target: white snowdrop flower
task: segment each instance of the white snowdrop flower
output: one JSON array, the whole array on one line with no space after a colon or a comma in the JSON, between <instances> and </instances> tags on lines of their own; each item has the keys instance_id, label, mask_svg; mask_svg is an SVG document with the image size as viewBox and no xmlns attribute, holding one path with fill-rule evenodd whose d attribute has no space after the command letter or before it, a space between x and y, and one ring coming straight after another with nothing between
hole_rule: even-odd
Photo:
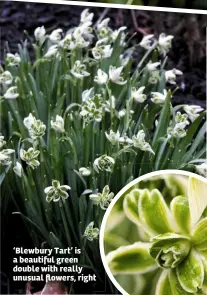
<instances>
[{"instance_id":1,"label":"white snowdrop flower","mask_svg":"<svg viewBox=\"0 0 207 295\"><path fill-rule=\"evenodd\" d=\"M52 31L52 32L49 36L49 38L51 41L56 43L60 41L62 37L63 30L59 28L57 29Z\"/></svg>"},{"instance_id":2,"label":"white snowdrop flower","mask_svg":"<svg viewBox=\"0 0 207 295\"><path fill-rule=\"evenodd\" d=\"M18 91L17 86L13 86L7 89L5 94L4 95L5 99L15 99L19 97L19 95Z\"/></svg>"},{"instance_id":3,"label":"white snowdrop flower","mask_svg":"<svg viewBox=\"0 0 207 295\"><path fill-rule=\"evenodd\" d=\"M22 177L22 174L23 170L22 165L18 162L16 162L16 164L13 168L14 173L18 176L21 177Z\"/></svg>"},{"instance_id":4,"label":"white snowdrop flower","mask_svg":"<svg viewBox=\"0 0 207 295\"><path fill-rule=\"evenodd\" d=\"M154 154L154 152L151 147L149 143L145 141L145 135L146 137L144 130L140 130L136 136L134 134L132 138L132 139L134 147L138 148L144 151L147 151Z\"/></svg>"},{"instance_id":5,"label":"white snowdrop flower","mask_svg":"<svg viewBox=\"0 0 207 295\"><path fill-rule=\"evenodd\" d=\"M105 134L107 138L111 143L112 145L116 145L119 141L120 137L120 132L118 131L115 133L114 131L110 130L109 135L106 131Z\"/></svg>"},{"instance_id":6,"label":"white snowdrop flower","mask_svg":"<svg viewBox=\"0 0 207 295\"><path fill-rule=\"evenodd\" d=\"M56 114L56 118L55 121L51 120L51 128L58 132L63 133L65 131L64 126L64 120L61 116L57 115Z\"/></svg>"},{"instance_id":7,"label":"white snowdrop flower","mask_svg":"<svg viewBox=\"0 0 207 295\"><path fill-rule=\"evenodd\" d=\"M121 36L121 45L125 44L124 43L125 36L126 36L124 32L124 31L128 28L124 26L122 27L121 27L117 30L113 31L111 36L113 41L115 41L121 32L122 35Z\"/></svg>"},{"instance_id":8,"label":"white snowdrop flower","mask_svg":"<svg viewBox=\"0 0 207 295\"><path fill-rule=\"evenodd\" d=\"M84 232L84 235L83 236L91 242L96 239L98 239L99 233L99 228L95 228L94 226L94 222L93 221L89 223Z\"/></svg>"},{"instance_id":9,"label":"white snowdrop flower","mask_svg":"<svg viewBox=\"0 0 207 295\"><path fill-rule=\"evenodd\" d=\"M76 41L73 37L72 34L67 34L64 39L60 41L59 45L63 48L67 50L71 50L75 48L76 46Z\"/></svg>"},{"instance_id":10,"label":"white snowdrop flower","mask_svg":"<svg viewBox=\"0 0 207 295\"><path fill-rule=\"evenodd\" d=\"M203 111L203 108L199 106L195 105L185 105L183 108L185 112L186 112L188 116L191 121L191 122L195 121L195 120L199 115L199 113Z\"/></svg>"},{"instance_id":11,"label":"white snowdrop flower","mask_svg":"<svg viewBox=\"0 0 207 295\"><path fill-rule=\"evenodd\" d=\"M0 151L0 164L1 164L5 166L7 166L11 164L12 163L11 158L11 154L12 154L16 151L12 149L4 149Z\"/></svg>"},{"instance_id":12,"label":"white snowdrop flower","mask_svg":"<svg viewBox=\"0 0 207 295\"><path fill-rule=\"evenodd\" d=\"M6 58L6 60L9 66L18 66L20 64L21 60L20 55L17 53L13 54L9 53L7 53Z\"/></svg>"},{"instance_id":13,"label":"white snowdrop flower","mask_svg":"<svg viewBox=\"0 0 207 295\"><path fill-rule=\"evenodd\" d=\"M81 79L83 79L85 77L90 76L90 73L86 71L86 65L84 64L79 60L77 60L74 64L72 70L71 68L71 72L76 78Z\"/></svg>"},{"instance_id":14,"label":"white snowdrop flower","mask_svg":"<svg viewBox=\"0 0 207 295\"><path fill-rule=\"evenodd\" d=\"M156 104L162 104L164 103L167 96L167 92L164 88L164 92L163 93L157 92L153 92L151 93L152 95L151 101L155 103Z\"/></svg>"},{"instance_id":15,"label":"white snowdrop flower","mask_svg":"<svg viewBox=\"0 0 207 295\"><path fill-rule=\"evenodd\" d=\"M126 109L123 109L118 112L118 117L121 118L125 116L126 114Z\"/></svg>"},{"instance_id":16,"label":"white snowdrop flower","mask_svg":"<svg viewBox=\"0 0 207 295\"><path fill-rule=\"evenodd\" d=\"M92 53L95 59L99 60L103 59L108 58L111 56L113 49L111 46L112 45L105 45L101 44L99 41L95 44L97 45L92 49Z\"/></svg>"},{"instance_id":17,"label":"white snowdrop flower","mask_svg":"<svg viewBox=\"0 0 207 295\"><path fill-rule=\"evenodd\" d=\"M37 27L34 32L34 34L36 41L41 42L39 43L43 43L44 42L46 37L45 34L46 36L46 31L44 26L40 26L42 27Z\"/></svg>"},{"instance_id":18,"label":"white snowdrop flower","mask_svg":"<svg viewBox=\"0 0 207 295\"><path fill-rule=\"evenodd\" d=\"M93 97L94 95L94 89L92 86L92 88L84 90L82 93L82 102L84 102L88 100L88 99Z\"/></svg>"},{"instance_id":19,"label":"white snowdrop flower","mask_svg":"<svg viewBox=\"0 0 207 295\"><path fill-rule=\"evenodd\" d=\"M105 107L105 111L108 112L112 112L110 111L115 109L116 101L115 97L113 96L111 96L111 99L106 101Z\"/></svg>"},{"instance_id":20,"label":"white snowdrop flower","mask_svg":"<svg viewBox=\"0 0 207 295\"><path fill-rule=\"evenodd\" d=\"M6 143L6 141L4 141L4 136L0 135L0 150Z\"/></svg>"},{"instance_id":21,"label":"white snowdrop flower","mask_svg":"<svg viewBox=\"0 0 207 295\"><path fill-rule=\"evenodd\" d=\"M30 147L27 151L22 149L20 149L20 158L27 163L27 165L31 167L33 169L37 168L40 164L40 163L37 159L38 155L39 157L40 151L36 150L32 147Z\"/></svg>"},{"instance_id":22,"label":"white snowdrop flower","mask_svg":"<svg viewBox=\"0 0 207 295\"><path fill-rule=\"evenodd\" d=\"M24 118L24 120L23 122L25 126L28 130L29 134L31 138L35 139L39 137L41 137L45 134L46 126L42 121L38 119L38 120L30 113L28 117Z\"/></svg>"},{"instance_id":23,"label":"white snowdrop flower","mask_svg":"<svg viewBox=\"0 0 207 295\"><path fill-rule=\"evenodd\" d=\"M89 195L89 197L93 202L96 205L100 206L101 209L106 210L108 207L114 196L114 193L110 192L109 186L107 184L103 189L102 193L98 193Z\"/></svg>"},{"instance_id":24,"label":"white snowdrop flower","mask_svg":"<svg viewBox=\"0 0 207 295\"><path fill-rule=\"evenodd\" d=\"M149 72L157 70L157 68L160 64L160 62L158 62L152 63L151 61L147 64L147 68Z\"/></svg>"},{"instance_id":25,"label":"white snowdrop flower","mask_svg":"<svg viewBox=\"0 0 207 295\"><path fill-rule=\"evenodd\" d=\"M111 172L112 168L115 163L115 161L112 157L105 155L103 155L98 158L96 158L93 164L94 169L98 174L99 172L100 171L106 171Z\"/></svg>"},{"instance_id":26,"label":"white snowdrop flower","mask_svg":"<svg viewBox=\"0 0 207 295\"><path fill-rule=\"evenodd\" d=\"M100 85L105 84L108 82L108 74L103 71L100 69L98 69L97 74L94 79L94 83L95 82Z\"/></svg>"},{"instance_id":27,"label":"white snowdrop flower","mask_svg":"<svg viewBox=\"0 0 207 295\"><path fill-rule=\"evenodd\" d=\"M46 193L46 201L49 202L54 201L52 202L57 202L61 200L61 198L64 202L69 196L70 195L66 191L71 189L71 187L67 185L60 185L60 182L57 180L52 180L52 186L46 187L44 190L45 195Z\"/></svg>"},{"instance_id":28,"label":"white snowdrop flower","mask_svg":"<svg viewBox=\"0 0 207 295\"><path fill-rule=\"evenodd\" d=\"M108 24L110 20L110 18L107 18L103 20L97 24L97 30L100 30L106 27L108 27Z\"/></svg>"},{"instance_id":29,"label":"white snowdrop flower","mask_svg":"<svg viewBox=\"0 0 207 295\"><path fill-rule=\"evenodd\" d=\"M155 71L151 71L150 74L149 80L148 80L150 84L157 84L157 83L160 79L160 75L158 70L153 70Z\"/></svg>"},{"instance_id":30,"label":"white snowdrop flower","mask_svg":"<svg viewBox=\"0 0 207 295\"><path fill-rule=\"evenodd\" d=\"M0 83L7 85L8 85L12 84L13 78L12 74L8 71L4 71L1 75L0 73Z\"/></svg>"},{"instance_id":31,"label":"white snowdrop flower","mask_svg":"<svg viewBox=\"0 0 207 295\"><path fill-rule=\"evenodd\" d=\"M52 45L48 50L44 56L46 58L50 58L56 56L58 52L58 46L56 45Z\"/></svg>"},{"instance_id":32,"label":"white snowdrop flower","mask_svg":"<svg viewBox=\"0 0 207 295\"><path fill-rule=\"evenodd\" d=\"M88 22L92 22L94 15L94 13L90 13L89 10L90 9L86 9L82 11L80 20L82 24L83 23Z\"/></svg>"},{"instance_id":33,"label":"white snowdrop flower","mask_svg":"<svg viewBox=\"0 0 207 295\"><path fill-rule=\"evenodd\" d=\"M145 88L145 86L140 87L139 89L136 89L134 86L131 91L132 97L135 101L139 103L143 103L147 98L147 97L143 92Z\"/></svg>"},{"instance_id":34,"label":"white snowdrop flower","mask_svg":"<svg viewBox=\"0 0 207 295\"><path fill-rule=\"evenodd\" d=\"M127 81L124 81L124 80L121 73L123 69L123 66L117 68L113 66L110 66L109 69L109 77L112 82L119 85L123 85L127 83Z\"/></svg>"},{"instance_id":35,"label":"white snowdrop flower","mask_svg":"<svg viewBox=\"0 0 207 295\"><path fill-rule=\"evenodd\" d=\"M187 114L182 114L179 112L177 112L175 117L175 121L177 128L184 128L188 125L190 124L188 120L187 121L188 117Z\"/></svg>"},{"instance_id":36,"label":"white snowdrop flower","mask_svg":"<svg viewBox=\"0 0 207 295\"><path fill-rule=\"evenodd\" d=\"M153 46L154 44L153 39L154 41L154 36L155 35L152 34L144 36L142 40L139 44L140 46L148 50L150 50Z\"/></svg>"},{"instance_id":37,"label":"white snowdrop flower","mask_svg":"<svg viewBox=\"0 0 207 295\"><path fill-rule=\"evenodd\" d=\"M119 138L119 143L125 145L132 145L133 144L133 140L131 139L130 139L126 134L122 136Z\"/></svg>"},{"instance_id":38,"label":"white snowdrop flower","mask_svg":"<svg viewBox=\"0 0 207 295\"><path fill-rule=\"evenodd\" d=\"M90 169L85 167L81 167L80 169L79 167L79 173L83 176L87 176L91 175L91 170Z\"/></svg>"},{"instance_id":39,"label":"white snowdrop flower","mask_svg":"<svg viewBox=\"0 0 207 295\"><path fill-rule=\"evenodd\" d=\"M88 42L88 45L92 41L94 37L93 32L93 28L91 26L91 22L87 22L83 23L76 28L75 29L73 33L74 38L76 39L76 43L79 43L79 39L83 38L90 42Z\"/></svg>"},{"instance_id":40,"label":"white snowdrop flower","mask_svg":"<svg viewBox=\"0 0 207 295\"><path fill-rule=\"evenodd\" d=\"M207 162L205 162L199 165L197 165L195 166L198 173L207 178Z\"/></svg>"},{"instance_id":41,"label":"white snowdrop flower","mask_svg":"<svg viewBox=\"0 0 207 295\"><path fill-rule=\"evenodd\" d=\"M184 74L179 70L175 69L171 69L173 70L169 70L165 72L165 75L166 81L170 83L171 84L176 84L176 75L180 75Z\"/></svg>"},{"instance_id":42,"label":"white snowdrop flower","mask_svg":"<svg viewBox=\"0 0 207 295\"><path fill-rule=\"evenodd\" d=\"M175 37L171 35L166 36L163 32L162 34L160 34L158 41L158 48L161 54L163 54L165 57L166 55L170 49L172 45L172 39Z\"/></svg>"}]
</instances>

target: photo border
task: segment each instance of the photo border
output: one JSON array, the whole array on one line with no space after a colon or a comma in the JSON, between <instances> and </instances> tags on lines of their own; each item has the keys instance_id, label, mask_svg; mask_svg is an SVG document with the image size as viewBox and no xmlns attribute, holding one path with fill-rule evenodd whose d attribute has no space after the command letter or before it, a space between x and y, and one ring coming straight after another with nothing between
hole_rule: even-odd
<instances>
[{"instance_id":1,"label":"photo border","mask_svg":"<svg viewBox=\"0 0 207 295\"><path fill-rule=\"evenodd\" d=\"M168 170L161 170L153 172L148 173L137 178L129 183L123 188L119 191L117 195L112 199L112 201L106 211L103 218L100 230L99 241L99 246L101 257L102 262L105 270L109 278L116 288L124 295L131 295L128 293L121 287L112 274L107 262L104 250L104 237L105 227L109 216L114 206L120 197L122 197L124 193L132 187L139 182L147 179L154 176L175 174L174 175L188 176L188 177L192 176L206 183L207 185L207 180L203 177L192 172L190 172L182 170L170 169L166 169Z\"/></svg>"}]
</instances>

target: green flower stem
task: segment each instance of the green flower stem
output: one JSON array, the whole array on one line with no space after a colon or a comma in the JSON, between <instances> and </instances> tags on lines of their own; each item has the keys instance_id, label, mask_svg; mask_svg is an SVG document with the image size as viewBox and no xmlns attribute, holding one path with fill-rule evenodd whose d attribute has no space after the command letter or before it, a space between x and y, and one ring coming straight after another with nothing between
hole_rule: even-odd
<instances>
[{"instance_id":1,"label":"green flower stem","mask_svg":"<svg viewBox=\"0 0 207 295\"><path fill-rule=\"evenodd\" d=\"M64 232L66 236L68 246L71 246L71 240L69 232L70 232L67 224L67 220L65 214L63 206L64 208L64 202L61 200L60 199L59 206L60 210L63 223L64 228Z\"/></svg>"}]
</instances>

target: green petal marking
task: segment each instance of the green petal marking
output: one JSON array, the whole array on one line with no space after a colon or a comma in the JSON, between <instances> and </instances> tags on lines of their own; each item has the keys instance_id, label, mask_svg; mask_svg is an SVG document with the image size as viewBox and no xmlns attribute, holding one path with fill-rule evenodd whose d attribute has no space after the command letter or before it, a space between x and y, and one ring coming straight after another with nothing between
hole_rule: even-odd
<instances>
[{"instance_id":1,"label":"green petal marking","mask_svg":"<svg viewBox=\"0 0 207 295\"><path fill-rule=\"evenodd\" d=\"M140 225L140 221L138 213L138 202L141 191L142 190L137 189L133 189L130 193L125 196L123 204L123 208L126 215L132 222L138 225Z\"/></svg>"},{"instance_id":2,"label":"green petal marking","mask_svg":"<svg viewBox=\"0 0 207 295\"><path fill-rule=\"evenodd\" d=\"M153 189L151 192L145 188L140 195L138 207L138 211L142 224L146 227L154 234L162 234L173 231L171 226L172 222L172 216L170 211L165 202L161 193L157 189Z\"/></svg>"},{"instance_id":3,"label":"green petal marking","mask_svg":"<svg viewBox=\"0 0 207 295\"><path fill-rule=\"evenodd\" d=\"M207 218L203 218L199 223L198 222L195 228L192 233L192 239L195 246L196 244L196 248L203 251L207 250Z\"/></svg>"},{"instance_id":4,"label":"green petal marking","mask_svg":"<svg viewBox=\"0 0 207 295\"><path fill-rule=\"evenodd\" d=\"M191 293L185 291L181 286L179 282L177 277L176 272L175 270L171 270L169 273L169 282L171 287L172 293L174 295L187 295Z\"/></svg>"},{"instance_id":5,"label":"green petal marking","mask_svg":"<svg viewBox=\"0 0 207 295\"><path fill-rule=\"evenodd\" d=\"M182 196L176 196L171 202L170 206L175 220L181 231L185 233L189 233L191 224L190 213L189 207L188 200L186 197Z\"/></svg>"},{"instance_id":6,"label":"green petal marking","mask_svg":"<svg viewBox=\"0 0 207 295\"><path fill-rule=\"evenodd\" d=\"M160 277L156 286L156 290L155 295L175 295L172 292L169 279L168 273L170 272L166 270L164 271L163 271Z\"/></svg>"},{"instance_id":7,"label":"green petal marking","mask_svg":"<svg viewBox=\"0 0 207 295\"><path fill-rule=\"evenodd\" d=\"M154 270L156 267L154 260L149 254L149 244L140 242L138 242L128 246L123 246L114 251L110 252L107 256L107 261L110 269L113 274L131 274L135 273L140 274L148 272Z\"/></svg>"},{"instance_id":8,"label":"green petal marking","mask_svg":"<svg viewBox=\"0 0 207 295\"><path fill-rule=\"evenodd\" d=\"M191 250L191 251L187 258L177 267L176 271L178 279L178 280L180 284L184 290L190 293L195 293L197 292L200 287L201 289L204 279L204 267L201 259L199 255L193 250Z\"/></svg>"}]
</instances>

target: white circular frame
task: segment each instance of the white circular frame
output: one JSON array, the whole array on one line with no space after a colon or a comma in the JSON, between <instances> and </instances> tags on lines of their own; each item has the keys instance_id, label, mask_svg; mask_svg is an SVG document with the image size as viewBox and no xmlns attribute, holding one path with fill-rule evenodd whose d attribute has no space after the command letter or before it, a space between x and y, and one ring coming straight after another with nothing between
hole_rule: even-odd
<instances>
[{"instance_id":1,"label":"white circular frame","mask_svg":"<svg viewBox=\"0 0 207 295\"><path fill-rule=\"evenodd\" d=\"M171 170L161 170L154 172L149 173L139 177L134 180L128 184L118 192L118 193L113 199L106 211L105 215L104 215L100 230L99 243L101 258L106 272L108 276L116 288L124 295L129 295L118 283L111 272L106 260L104 249L104 235L106 223L110 213L118 199L129 189L133 186L139 182L147 179L154 176L165 175L173 174L175 175L188 176L188 177L192 176L206 183L207 185L207 179L194 173L181 170L169 169Z\"/></svg>"}]
</instances>

